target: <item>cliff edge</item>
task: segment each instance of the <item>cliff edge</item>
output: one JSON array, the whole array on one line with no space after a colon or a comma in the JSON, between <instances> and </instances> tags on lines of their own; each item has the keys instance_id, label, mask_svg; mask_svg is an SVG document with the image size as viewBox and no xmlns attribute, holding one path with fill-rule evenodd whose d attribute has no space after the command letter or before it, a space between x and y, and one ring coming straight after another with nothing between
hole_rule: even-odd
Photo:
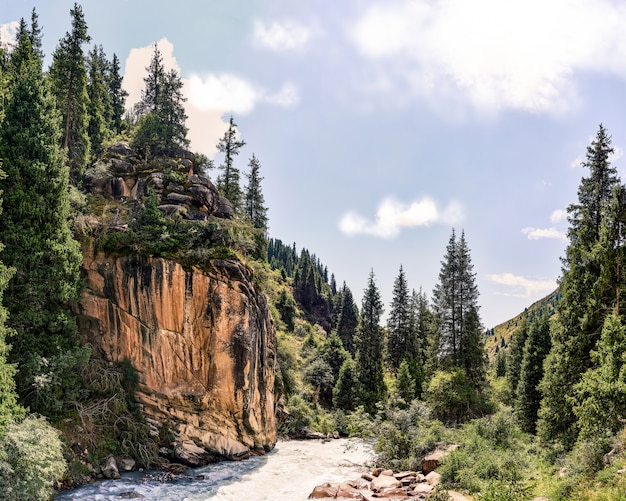
<instances>
[{"instance_id":1,"label":"cliff edge","mask_svg":"<svg viewBox=\"0 0 626 501\"><path fill-rule=\"evenodd\" d=\"M276 441L274 382L276 363L276 335L265 296L255 285L249 267L234 259L206 259L201 267L171 258L129 253L105 252L98 247L96 238L85 238L83 242L85 289L77 309L80 333L84 341L93 345L94 355L112 362L128 359L139 373L140 385L136 397L148 422L154 427L168 430L174 439L161 451L172 459L194 466L221 459L239 459L271 450ZM163 213L172 212L173 193L178 193L181 207L174 211L203 220L223 212L224 202L215 197L211 203L198 203L198 177L188 162L181 163L184 177L174 191L160 186L162 177L153 171L137 169L129 158L123 159L125 175L121 176L119 156L112 155L105 169L117 171L114 176L102 176L103 182L94 189L95 195L124 204L142 199L140 194L126 186L156 186ZM217 193L210 182L203 178L204 193ZM102 230L102 218L90 224L98 231ZM125 230L117 219L114 223Z\"/></svg>"}]
</instances>

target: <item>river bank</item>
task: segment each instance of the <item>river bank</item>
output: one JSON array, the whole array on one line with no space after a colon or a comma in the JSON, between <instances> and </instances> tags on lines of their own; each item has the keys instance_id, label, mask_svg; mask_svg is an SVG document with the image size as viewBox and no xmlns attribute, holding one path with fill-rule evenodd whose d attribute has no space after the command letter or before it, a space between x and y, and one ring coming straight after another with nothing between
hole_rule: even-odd
<instances>
[{"instance_id":1,"label":"river bank","mask_svg":"<svg viewBox=\"0 0 626 501\"><path fill-rule=\"evenodd\" d=\"M218 501L239 501L243 499L258 501L290 501L305 500L316 486L325 482L341 482L348 478L357 478L373 466L374 454L371 446L361 440L337 439L328 441L316 440L297 441L293 440L279 440L273 451L265 455L238 462L222 462L187 471L188 477L162 482L158 472L135 472L124 474L120 480L104 480L85 485L73 490L59 493L53 500L57 501L110 501L122 499L140 499L164 501L204 501L209 499Z\"/></svg>"}]
</instances>

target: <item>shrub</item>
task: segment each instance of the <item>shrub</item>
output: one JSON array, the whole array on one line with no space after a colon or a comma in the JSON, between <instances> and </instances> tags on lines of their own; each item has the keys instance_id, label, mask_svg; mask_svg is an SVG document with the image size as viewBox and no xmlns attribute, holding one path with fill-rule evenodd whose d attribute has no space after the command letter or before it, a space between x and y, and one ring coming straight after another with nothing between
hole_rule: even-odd
<instances>
[{"instance_id":1,"label":"shrub","mask_svg":"<svg viewBox=\"0 0 626 501\"><path fill-rule=\"evenodd\" d=\"M434 374L425 391L425 399L431 408L435 417L446 422L457 423L467 418L470 410L474 402L474 397L473 392L469 384L464 370L460 369L449 371L438 371Z\"/></svg>"},{"instance_id":2,"label":"shrub","mask_svg":"<svg viewBox=\"0 0 626 501\"><path fill-rule=\"evenodd\" d=\"M460 486L473 492L491 493L494 497L499 485L508 485L512 496L517 492L521 494L530 490L531 485L526 483L525 478L532 476L533 463L529 451L532 444L530 438L519 429L510 410L503 410L494 415L478 419L464 425L459 434L460 441L459 448L448 456L439 470L442 475L442 480L447 483ZM496 497L487 498L495 500L501 499Z\"/></svg>"},{"instance_id":3,"label":"shrub","mask_svg":"<svg viewBox=\"0 0 626 501\"><path fill-rule=\"evenodd\" d=\"M7 427L5 435L0 440L0 490L5 501L32 501L47 500L51 498L54 486L59 482L66 469L66 465L62 453L62 444L57 431L48 424L45 418L31 415L19 424L12 424Z\"/></svg>"},{"instance_id":4,"label":"shrub","mask_svg":"<svg viewBox=\"0 0 626 501\"><path fill-rule=\"evenodd\" d=\"M383 465L396 470L418 470L425 455L447 440L447 432L443 424L439 421L430 419L430 411L424 403L414 400L406 409L398 408L387 408L382 411L386 418L378 428L378 435L375 449L379 456L379 460Z\"/></svg>"},{"instance_id":5,"label":"shrub","mask_svg":"<svg viewBox=\"0 0 626 501\"><path fill-rule=\"evenodd\" d=\"M278 433L284 436L292 436L304 429L310 427L314 419L314 411L308 403L299 395L291 395L288 399L286 405L288 416L279 426Z\"/></svg>"}]
</instances>

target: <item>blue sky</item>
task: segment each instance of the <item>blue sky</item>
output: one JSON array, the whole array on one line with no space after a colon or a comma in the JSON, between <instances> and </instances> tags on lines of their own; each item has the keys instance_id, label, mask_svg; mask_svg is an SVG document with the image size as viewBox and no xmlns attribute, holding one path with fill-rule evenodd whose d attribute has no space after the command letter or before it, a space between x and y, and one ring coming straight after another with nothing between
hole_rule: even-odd
<instances>
[{"instance_id":1,"label":"blue sky","mask_svg":"<svg viewBox=\"0 0 626 501\"><path fill-rule=\"evenodd\" d=\"M465 231L477 275L483 324L489 328L511 317L556 288L567 227L563 212L576 198L578 184L586 171L578 165L601 122L613 137L614 162L624 179L622 146L626 144L626 3L606 0L341 0L232 0L226 1L88 0L81 3L93 43L101 44L110 59L115 52L122 61L130 104L139 97L153 44L158 42L167 67L176 68L184 80L192 148L221 161L214 148L232 113L245 142L237 164L243 172L253 152L260 161L272 236L314 252L341 283L344 279L359 301L372 268L388 309L393 282L402 264L411 287L432 293L452 228ZM71 0L0 0L1 40L10 40L13 24L36 7L42 24L47 65L59 39L70 29Z\"/></svg>"}]
</instances>

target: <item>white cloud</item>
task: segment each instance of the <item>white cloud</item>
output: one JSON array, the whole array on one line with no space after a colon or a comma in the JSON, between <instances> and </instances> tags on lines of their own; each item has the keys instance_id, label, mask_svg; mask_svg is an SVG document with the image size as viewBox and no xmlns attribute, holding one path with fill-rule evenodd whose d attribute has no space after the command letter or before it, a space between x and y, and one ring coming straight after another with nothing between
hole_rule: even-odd
<instances>
[{"instance_id":1,"label":"white cloud","mask_svg":"<svg viewBox=\"0 0 626 501\"><path fill-rule=\"evenodd\" d=\"M567 211L562 209L558 209L554 211L553 212L550 217L550 221L555 224L566 220L567 218Z\"/></svg>"},{"instance_id":2,"label":"white cloud","mask_svg":"<svg viewBox=\"0 0 626 501\"><path fill-rule=\"evenodd\" d=\"M526 234L529 240L550 239L557 239L566 240L568 236L563 232L553 227L547 228L537 228L527 227L522 229L522 233Z\"/></svg>"},{"instance_id":3,"label":"white cloud","mask_svg":"<svg viewBox=\"0 0 626 501\"><path fill-rule=\"evenodd\" d=\"M255 21L253 37L256 45L270 50L279 52L296 50L304 46L309 41L311 34L311 30L307 27L294 21L274 22L267 24L261 21Z\"/></svg>"},{"instance_id":4,"label":"white cloud","mask_svg":"<svg viewBox=\"0 0 626 501\"><path fill-rule=\"evenodd\" d=\"M299 100L297 89L292 83L286 83L276 92L271 92L256 85L239 76L224 73L222 74L208 74L204 76L194 75L188 78L182 78L183 86L183 94L187 99L185 106L187 118L188 136L192 150L201 152L211 157L215 154L216 146L227 127L227 123L223 121L223 116L228 113L246 114L252 112L259 103L268 103L275 106L288 107L295 105ZM149 64L154 52L154 44L145 47L132 49L126 60L123 87L128 92L127 105L129 107L137 103L145 86L146 68ZM181 71L174 56L174 46L166 37L156 42L163 58L163 63L166 70L176 70L180 75Z\"/></svg>"},{"instance_id":5,"label":"white cloud","mask_svg":"<svg viewBox=\"0 0 626 501\"><path fill-rule=\"evenodd\" d=\"M510 273L504 273L502 274L493 274L487 275L487 279L495 283L508 287L509 291L503 294L518 297L530 298L544 295L555 290L557 286L556 281L543 279L539 280L534 280L530 279Z\"/></svg>"},{"instance_id":6,"label":"white cloud","mask_svg":"<svg viewBox=\"0 0 626 501\"><path fill-rule=\"evenodd\" d=\"M480 0L474 3L463 0L393 0L369 5L361 16L348 28L349 37L364 56L375 63L378 71L393 80L393 89L408 89L422 97L439 96L467 102L475 109L489 113L512 109L534 112L560 112L569 109L577 100L574 77L581 72L608 72L626 78L626 67L623 63L626 56L626 4L610 0L587 2L576 0Z\"/></svg>"},{"instance_id":7,"label":"white cloud","mask_svg":"<svg viewBox=\"0 0 626 501\"><path fill-rule=\"evenodd\" d=\"M295 105L299 99L297 90L293 84L287 82L277 93L271 93L260 87L254 85L248 81L235 75L223 73L225 74L209 74L203 77L194 74L186 81L187 89L186 93L188 97L190 105L203 111L212 110L232 111L238 113L244 114L252 112L259 102L266 102L283 107L289 107Z\"/></svg>"},{"instance_id":8,"label":"white cloud","mask_svg":"<svg viewBox=\"0 0 626 501\"><path fill-rule=\"evenodd\" d=\"M573 160L571 161L570 166L572 169L581 167L583 162L585 161L583 157L579 156Z\"/></svg>"},{"instance_id":9,"label":"white cloud","mask_svg":"<svg viewBox=\"0 0 626 501\"><path fill-rule=\"evenodd\" d=\"M0 24L0 42L2 46L10 48L14 46L16 42L15 40L19 26L19 23L16 21L5 23L6 24Z\"/></svg>"},{"instance_id":10,"label":"white cloud","mask_svg":"<svg viewBox=\"0 0 626 501\"><path fill-rule=\"evenodd\" d=\"M609 157L609 162L614 163L620 159L624 156L624 151L622 147L618 146L613 146L614 151Z\"/></svg>"},{"instance_id":11,"label":"white cloud","mask_svg":"<svg viewBox=\"0 0 626 501\"><path fill-rule=\"evenodd\" d=\"M402 228L410 228L424 226L429 226L434 223L441 222L452 224L463 220L463 211L461 205L456 202L451 202L442 212L437 208L437 204L430 198L426 197L418 201L414 201L407 205L392 198L387 198L380 204L373 222L352 211L344 214L339 223L340 230L348 236L363 234L389 239L398 235Z\"/></svg>"}]
</instances>

